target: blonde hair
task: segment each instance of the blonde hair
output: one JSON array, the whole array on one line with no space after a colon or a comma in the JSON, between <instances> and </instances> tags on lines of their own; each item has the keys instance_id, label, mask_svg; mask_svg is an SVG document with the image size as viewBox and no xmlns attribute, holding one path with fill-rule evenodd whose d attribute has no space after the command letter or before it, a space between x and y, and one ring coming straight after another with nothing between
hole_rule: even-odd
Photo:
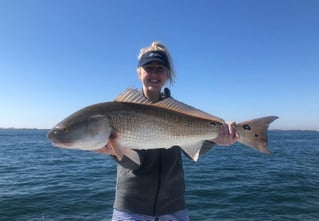
<instances>
[{"instance_id":1,"label":"blonde hair","mask_svg":"<svg viewBox=\"0 0 319 221\"><path fill-rule=\"evenodd\" d=\"M165 53L168 59L168 81L171 85L172 84L174 83L175 75L172 59L168 50L163 44L158 41L153 41L151 45L148 47L140 49L139 55L138 56L138 60L140 60L140 59L143 55L144 54L150 51L161 51ZM138 73L140 73L140 71L141 67L138 67L137 70Z\"/></svg>"}]
</instances>

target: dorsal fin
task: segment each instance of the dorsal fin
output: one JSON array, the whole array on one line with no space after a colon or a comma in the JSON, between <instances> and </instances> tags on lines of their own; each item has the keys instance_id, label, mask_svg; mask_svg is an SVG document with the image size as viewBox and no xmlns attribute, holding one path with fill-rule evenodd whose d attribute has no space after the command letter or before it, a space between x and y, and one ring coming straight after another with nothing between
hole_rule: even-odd
<instances>
[{"instance_id":1,"label":"dorsal fin","mask_svg":"<svg viewBox=\"0 0 319 221\"><path fill-rule=\"evenodd\" d=\"M160 101L154 103L143 96L143 95L139 90L135 89L128 89L121 93L115 100L116 102L120 102L135 103L149 105L155 106L179 112L187 115L205 119L210 120L221 123L225 122L224 121L223 119L217 117L200 110L193 107L189 105L183 103L171 97L166 98Z\"/></svg>"},{"instance_id":2,"label":"dorsal fin","mask_svg":"<svg viewBox=\"0 0 319 221\"><path fill-rule=\"evenodd\" d=\"M139 90L131 88L129 88L127 89L116 97L115 101L118 102L136 103L143 104L152 104L152 102L145 97L143 95Z\"/></svg>"}]
</instances>

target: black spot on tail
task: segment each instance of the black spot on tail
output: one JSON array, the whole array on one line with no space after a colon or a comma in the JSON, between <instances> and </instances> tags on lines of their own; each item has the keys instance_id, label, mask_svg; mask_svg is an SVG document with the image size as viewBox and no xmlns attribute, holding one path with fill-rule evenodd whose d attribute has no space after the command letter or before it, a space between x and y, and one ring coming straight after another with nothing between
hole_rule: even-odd
<instances>
[{"instance_id":1,"label":"black spot on tail","mask_svg":"<svg viewBox=\"0 0 319 221\"><path fill-rule=\"evenodd\" d=\"M250 125L246 124L245 124L242 126L244 130L251 130L251 129ZM258 136L258 135L257 134L257 136Z\"/></svg>"}]
</instances>

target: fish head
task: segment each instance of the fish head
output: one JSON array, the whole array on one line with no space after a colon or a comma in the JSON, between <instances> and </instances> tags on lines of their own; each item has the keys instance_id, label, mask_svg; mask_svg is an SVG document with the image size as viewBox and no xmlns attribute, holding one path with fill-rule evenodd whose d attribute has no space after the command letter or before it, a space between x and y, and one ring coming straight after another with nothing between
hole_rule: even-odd
<instances>
[{"instance_id":1,"label":"fish head","mask_svg":"<svg viewBox=\"0 0 319 221\"><path fill-rule=\"evenodd\" d=\"M49 131L47 136L54 146L66 148L86 150L95 150L104 147L107 143L112 130L110 125L109 120L105 115L98 115L81 116L77 115L74 116L72 115L59 123Z\"/></svg>"}]
</instances>

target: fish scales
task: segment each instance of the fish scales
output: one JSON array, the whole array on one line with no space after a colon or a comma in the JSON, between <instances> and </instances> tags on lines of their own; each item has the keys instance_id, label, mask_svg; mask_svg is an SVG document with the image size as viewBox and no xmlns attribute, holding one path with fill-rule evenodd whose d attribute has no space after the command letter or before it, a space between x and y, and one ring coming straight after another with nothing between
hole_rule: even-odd
<instances>
[{"instance_id":1,"label":"fish scales","mask_svg":"<svg viewBox=\"0 0 319 221\"><path fill-rule=\"evenodd\" d=\"M215 138L218 133L218 123L203 119L185 115L178 112L156 107L131 103L113 103L111 107L112 111L108 111L107 115L110 119L112 127L118 136L120 144L124 145L128 145L132 148L136 149L169 148L175 145L182 145L197 142L200 140L210 140Z\"/></svg>"}]
</instances>

